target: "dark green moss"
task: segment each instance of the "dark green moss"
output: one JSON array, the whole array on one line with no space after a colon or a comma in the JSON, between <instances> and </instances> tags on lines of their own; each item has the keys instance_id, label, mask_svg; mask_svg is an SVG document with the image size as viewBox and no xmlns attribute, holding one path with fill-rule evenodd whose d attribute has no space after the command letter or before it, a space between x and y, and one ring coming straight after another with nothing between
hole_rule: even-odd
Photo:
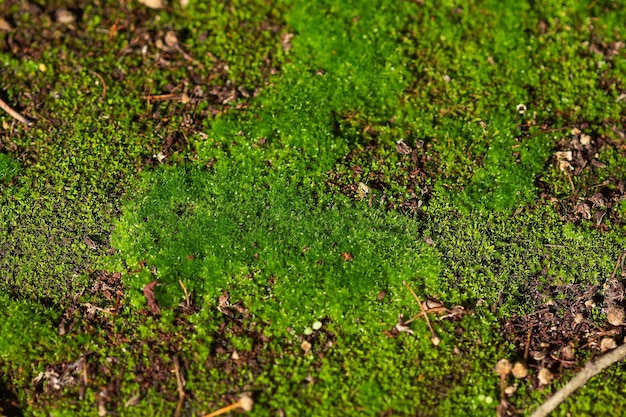
<instances>
[{"instance_id":1,"label":"dark green moss","mask_svg":"<svg viewBox=\"0 0 626 417\"><path fill-rule=\"evenodd\" d=\"M18 174L19 170L19 164L12 158L5 154L0 154L0 183L8 183Z\"/></svg>"}]
</instances>

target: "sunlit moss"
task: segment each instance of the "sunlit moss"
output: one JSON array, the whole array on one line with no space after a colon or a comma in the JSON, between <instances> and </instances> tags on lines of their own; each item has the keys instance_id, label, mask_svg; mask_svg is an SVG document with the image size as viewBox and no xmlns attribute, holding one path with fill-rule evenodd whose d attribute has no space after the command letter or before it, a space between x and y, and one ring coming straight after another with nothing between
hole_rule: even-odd
<instances>
[{"instance_id":1,"label":"sunlit moss","mask_svg":"<svg viewBox=\"0 0 626 417\"><path fill-rule=\"evenodd\" d=\"M112 384L120 390L106 408L134 415L168 414L176 408L178 385L173 372L175 358L183 364L186 414L203 415L240 392L253 391L257 415L416 415L494 415L499 399L498 378L491 370L496 361L514 352L501 336L500 320L537 308L527 283L535 277L547 286L598 284L610 274L624 244L618 229L602 233L565 223L539 195L538 179L562 191L570 186L566 176L548 163L562 130L579 124L618 140L619 134L607 127L621 120L624 59L604 48L619 38L624 11L612 5L508 2L426 3L385 1L197 2L160 11L142 9L150 38L148 51L133 50L130 30L106 25L96 4L86 8L82 17L97 55L92 55L76 40L54 41L39 60L20 61L2 54L8 75L2 88L24 108L29 104L19 92L26 86L46 92L39 108L57 116L16 137L22 171L0 197L0 248L4 314L0 350L1 377L18 387L25 411L93 415L102 387ZM149 102L145 96L185 91L187 80L202 79L199 89L232 84L259 95L215 119L193 120L196 131L162 167L151 167L166 135L175 135L191 110L205 111L210 103ZM36 395L31 380L50 365L73 362L84 355L90 360L89 385L80 401L78 384L49 401ZM441 344L435 349L425 321L413 321L408 332L393 333L400 314L409 319L420 311L404 280L422 297L436 297L449 306L464 305L470 313L455 321L433 321ZM98 309L91 323L83 319L92 302L111 309L116 299L89 292L90 273L101 268L123 272L124 295L116 315ZM597 397L620 409L623 401L611 394L590 392L566 409L572 413L602 411ZM600 172L601 181L625 177L619 150L606 148L597 156L609 168ZM178 35L184 64L171 67L158 58L174 52L156 46L170 29ZM147 317L143 288L154 279L162 317ZM528 410L545 396L521 381L515 399ZM139 380L149 367L163 367L159 387ZM339 192L361 182L371 191L357 201ZM411 216L389 209L408 199L422 200ZM244 312L229 316L218 298L223 295ZM186 290L198 311L186 316L177 310L187 302ZM77 326L69 338L58 333L68 322ZM204 70L219 68L218 76L204 81ZM416 152L398 153L399 139ZM599 307L592 318L603 318Z\"/></svg>"}]
</instances>

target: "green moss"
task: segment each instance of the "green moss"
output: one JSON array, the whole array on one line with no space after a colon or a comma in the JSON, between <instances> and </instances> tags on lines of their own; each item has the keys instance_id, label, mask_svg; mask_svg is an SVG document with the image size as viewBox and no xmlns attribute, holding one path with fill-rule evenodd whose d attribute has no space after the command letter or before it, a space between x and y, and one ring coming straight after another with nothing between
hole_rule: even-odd
<instances>
[{"instance_id":1,"label":"green moss","mask_svg":"<svg viewBox=\"0 0 626 417\"><path fill-rule=\"evenodd\" d=\"M259 62L279 65L281 60L280 29L276 8L254 2L238 2L227 5L220 4L192 6L187 10L161 14L162 23L153 11L146 17L111 2L100 7L86 6L78 23L82 39L72 36L70 27L51 22L46 14L30 16L21 9L12 9L15 21L20 24L16 36L34 36L32 48L42 53L39 59L17 59L6 53L0 56L6 67L1 84L16 105L20 105L20 88L27 86L42 101L43 111L32 129L18 132L11 138L13 146L22 150L22 175L0 199L0 275L4 279L2 285L16 296L64 304L86 289L89 274L97 269L107 248L112 221L118 213L116 201L134 174L163 151L170 161L183 158L191 149L189 141L181 137L182 116L176 113L164 128L161 116L185 106L179 102L150 104L145 98L146 94L165 94L183 79L208 80L210 85L220 85L228 79L250 89L262 87L270 69L267 65L260 69ZM199 64L156 70L164 58L159 54L178 56L181 51L160 49L154 44L165 36L165 29L177 31L181 48L189 48L198 54ZM14 176L15 164L2 155L0 161L0 179L4 180L4 174ZM144 53L131 47L135 34L134 29L149 38ZM224 71L225 80L213 79L219 71L214 67L230 64L225 58L231 58L235 77ZM236 38L239 55L233 55L233 43L225 41L236 33ZM51 36L47 30L36 36L42 30L38 25L51 28L59 36ZM204 33L189 32L203 24ZM234 32L244 21L246 31ZM208 108L206 101L198 107L200 112ZM219 56L221 60L213 61L210 56ZM171 146L172 141L187 144ZM102 31L103 25L112 31Z\"/></svg>"},{"instance_id":2,"label":"green moss","mask_svg":"<svg viewBox=\"0 0 626 417\"><path fill-rule=\"evenodd\" d=\"M317 201L309 194L291 188L266 191L263 186L247 186L236 171L221 178L200 169L183 167L164 171L146 184L144 188L150 190L140 206L130 206L112 239L123 255L125 263L131 267L143 260L147 260L145 271L129 278L138 300L143 300L142 288L151 278L149 272L154 265L164 286L161 295L169 305L177 305L184 293L177 282L181 278L189 289L213 302L224 288L234 287L235 295L240 284L251 298L247 304L256 309L256 303L262 303L263 309L274 310L272 320L283 324L297 325L328 315L337 320L356 307L353 300L369 294L375 294L390 285L398 286L404 280L420 274L435 280L437 268L430 249L415 239L419 234L419 225L400 216L363 212L364 207L355 207L340 201ZM276 306L270 301L256 300L250 290L267 292L262 299L278 299ZM253 286L238 283L244 274L248 274ZM262 291L271 277L276 283ZM289 316L281 319L285 310L291 311Z\"/></svg>"},{"instance_id":3,"label":"green moss","mask_svg":"<svg viewBox=\"0 0 626 417\"><path fill-rule=\"evenodd\" d=\"M129 268L146 259L145 271L127 277L138 307L144 304L141 289L153 278L152 266L163 285L158 300L170 309L184 299L179 279L209 306L216 306L218 296L227 290L232 300L241 300L258 320L268 325L272 334L301 339L313 321L322 319L331 325L337 346L317 365L298 351L298 341L283 357L275 371L258 373L255 386L263 386L261 415L277 408L301 414L315 404L315 413L378 413L388 410L410 414L417 403L430 405L437 415L454 414L460 407L468 413L492 413L497 404L492 382L484 379L484 372L510 349L484 321L495 320L484 312L466 322L473 338L464 349L472 354L460 372L450 360L454 338L437 351L425 337L416 346L396 345L380 333L394 325L399 310L411 309L412 302L401 282L410 280L419 292L456 304L474 305L481 298L503 315L531 311L539 302L524 283L532 277L542 276L547 287L599 282L611 270L620 249L618 238L568 227L547 208L512 217L500 215L534 201L536 191L534 181L549 156L552 144L539 135L519 142L510 131L516 120L507 114L485 131L480 124L451 120L444 127L454 127L457 146L430 145L426 152L439 148L438 158L449 158L449 165L467 170L466 149L483 158L481 166L456 179L455 188L463 188L458 196L436 187L436 198L424 211L424 217L409 219L346 201L343 197L320 193L320 180L349 144L360 146L359 126L370 121L377 124L393 115L384 111L405 77L384 72L380 99L365 103L359 91L370 88L368 72L378 72L400 57L379 38L378 56L362 62L350 55L360 34L351 19L342 20L349 30L336 25L327 31L340 33L331 45L318 41L318 35L303 33L295 44L299 65L288 65L274 95L261 96L252 121L223 117L209 130L209 140L198 144L200 159L209 162L210 169L187 166L151 173L136 191L142 198L131 200L113 238ZM380 144L390 146L399 131L381 129ZM381 290L387 291L394 302L383 307L374 300ZM305 386L288 389L282 384L289 380L302 381ZM357 25L367 25L368 5ZM433 397L433 387L453 385ZM344 68L353 66L355 77L345 77ZM429 382L413 386L406 381L422 378ZM311 366L319 377L307 383ZM247 351L249 346L236 338L233 343ZM433 143L446 131L435 128ZM424 325L416 325L417 334L427 334ZM337 55L341 60L329 59L327 47ZM193 387L205 386L206 380L196 379ZM435 241L432 247L425 244L427 236ZM307 17L315 21L315 15L309 8ZM308 59L315 64L301 68ZM468 347L473 343L482 347L478 350Z\"/></svg>"},{"instance_id":4,"label":"green moss","mask_svg":"<svg viewBox=\"0 0 626 417\"><path fill-rule=\"evenodd\" d=\"M444 201L455 201L461 210L487 209L509 213L534 201L538 194L536 181L560 137L552 132L584 125L617 140L624 104L618 97L624 86L623 55L615 49L619 31L613 21L624 12L621 7L576 3L566 7L546 5L531 7L523 2L464 2L460 4L425 5L417 10L402 32L402 66L410 72L410 86L392 120L381 123L362 118L351 132L358 145L349 159L338 164L332 182L344 189L361 182L370 184L395 204L408 199L420 199L434 187ZM417 150L417 161L409 156L397 156L394 143L401 139ZM517 106L523 104L526 111L519 115Z\"/></svg>"},{"instance_id":5,"label":"green moss","mask_svg":"<svg viewBox=\"0 0 626 417\"><path fill-rule=\"evenodd\" d=\"M18 174L19 170L19 164L12 158L5 154L0 154L0 183L8 183Z\"/></svg>"},{"instance_id":6,"label":"green moss","mask_svg":"<svg viewBox=\"0 0 626 417\"><path fill-rule=\"evenodd\" d=\"M539 196L538 184L565 198L569 181L549 160L563 130L579 126L619 143L624 73L623 53L612 51L611 42L619 40L624 10L612 5L577 3L474 2L430 4L382 1L198 2L157 12L136 4L85 5L79 24L83 39L51 20L52 9L35 16L12 5L18 41L36 26L49 36L23 40L41 54L18 59L4 52L0 57L6 69L1 85L16 108L31 109L25 89L37 93L39 120L34 128L16 131L10 146L18 148L20 171L0 198L0 266L1 280L0 370L19 392L24 412L91 415L107 389L106 409L132 416L172 413L178 400L174 364L177 360L186 380L184 414L201 415L228 403L242 392L253 392L257 414L338 415L494 415L499 399L498 377L490 370L499 359L512 356L514 348L501 337L500 320L533 310L550 296L562 303L559 287L603 283L623 248L622 229L607 227L604 234L564 222ZM469 313L456 320L433 320L441 345L433 347L426 322L416 320L407 332L394 332L399 316L412 317L421 310L402 281L408 281L420 297L437 297L449 307L462 304ZM63 392L50 391L47 382L33 387L32 378L47 369L59 369L83 356L89 361L89 386L71 385ZM595 178L615 184L624 178L623 160L618 147L600 149L598 159L608 167L574 180L577 187L591 186ZM116 316L91 307L113 309L115 297L89 287L98 282L96 269L123 271L122 297ZM597 384L561 412L602 413L616 391L601 391ZM515 399L527 411L546 396L523 380ZM154 279L161 317L151 317L145 308L144 285ZM361 181L373 189L358 202L342 194ZM240 92L231 106L209 92L214 86ZM182 51L156 46L170 29L177 34ZM193 100L147 101L145 95L184 94ZM416 201L412 217L388 210L409 200ZM59 324L73 323L69 336L58 336ZM168 153L164 166L152 167L158 152ZM194 311L188 311L181 281L191 295ZM414 149L405 154L395 150L399 139ZM598 307L591 316L599 325L605 318ZM607 380L620 381L619 368ZM137 405L124 407L137 394ZM218 300L228 294L230 307Z\"/></svg>"}]
</instances>

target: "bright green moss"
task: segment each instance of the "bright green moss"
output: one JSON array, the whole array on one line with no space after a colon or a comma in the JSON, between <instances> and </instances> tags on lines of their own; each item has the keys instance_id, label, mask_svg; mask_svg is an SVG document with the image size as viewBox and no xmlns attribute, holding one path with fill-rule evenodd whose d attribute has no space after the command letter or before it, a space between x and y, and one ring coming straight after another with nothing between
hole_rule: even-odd
<instances>
[{"instance_id":1,"label":"bright green moss","mask_svg":"<svg viewBox=\"0 0 626 417\"><path fill-rule=\"evenodd\" d=\"M548 4L531 7L523 2L464 2L460 4L425 5L419 8L402 32L403 67L410 71L410 84L391 126L364 120L356 128L377 134L355 134L357 158L338 164L333 181L345 186L354 185L358 182L372 183L392 202L421 197L419 190L430 190L434 183L439 196L447 201L453 200L464 210L484 209L509 212L530 203L537 197L536 178L541 172L559 138L551 130L568 129L585 124L591 132L598 130L616 139L624 106L617 92L624 89L623 56L614 42L619 30L612 22L624 11L618 7L579 3L564 7ZM417 180L409 178L415 166L409 157L398 158L394 142L401 139L414 148L420 142L418 169L423 173ZM525 113L519 114L517 105L524 105ZM355 175L352 169L356 165L363 169ZM407 192L407 182L414 193Z\"/></svg>"},{"instance_id":2,"label":"bright green moss","mask_svg":"<svg viewBox=\"0 0 626 417\"><path fill-rule=\"evenodd\" d=\"M86 7L80 19L81 40L69 33L70 27L57 25L45 15L29 16L19 9L13 11L19 36L34 36L37 42L50 43L43 49L40 60L26 59L18 60L9 54L0 55L6 71L1 85L18 106L21 88L37 94L43 109L32 128L23 132L17 127L12 144L22 151L22 174L19 180L0 197L0 275L4 288L16 296L62 304L85 290L89 274L97 268L107 247L112 220L118 213L117 200L135 173L160 152L166 152L169 161L184 157L184 153L191 150L190 142L178 149L167 149L168 140L181 136L181 102L148 104L145 95L169 93L168 89L190 76L200 82L215 75L215 66L230 64L235 74L224 73L225 80L211 79L211 85L242 81L248 89L261 88L270 70L268 63L279 66L281 62L279 7L244 1L229 5L215 3L208 7L198 4L171 14L153 12L138 22L136 14L128 13L116 3ZM164 54L173 59L182 52L158 49L154 42L163 40L166 30L176 30L181 47L194 51L200 64L158 69ZM134 25L145 35L152 33L153 41L144 52L131 46L135 34L129 27ZM0 182L15 177L16 164L0 153ZM36 36L27 30L37 30L52 27L63 38ZM163 126L161 115L174 112L170 124ZM189 32L202 25L204 32ZM212 61L211 56L219 56L219 62ZM246 30L237 31L245 22Z\"/></svg>"},{"instance_id":3,"label":"bright green moss","mask_svg":"<svg viewBox=\"0 0 626 417\"><path fill-rule=\"evenodd\" d=\"M181 167L174 170L165 170L144 186L150 190L139 207L134 206L125 212L124 222L117 226L113 239L130 268L145 259L149 263L143 272L129 279L139 300L144 299L140 291L150 278L150 269L154 265L162 282L166 284L161 293L162 300L171 306L179 303L183 292L177 283L181 278L191 290L213 302L225 288L232 288L235 294L241 293L236 287L243 285L253 307L260 303L278 319L286 309L290 313L288 318L279 320L282 325L300 323L328 315L337 320L359 307L353 301L391 286L400 287L402 280L418 276L436 278L436 261L426 244L416 239L419 235L419 225L400 216L364 212L365 207L354 207L340 200L317 201L308 193L289 188L267 190L260 186L247 191L245 182L236 172L220 178L202 169ZM268 285L262 301L248 292L264 289L271 277L276 285ZM245 283L237 284L246 273L254 283L252 290ZM276 306L271 300L274 296L277 300Z\"/></svg>"},{"instance_id":4,"label":"bright green moss","mask_svg":"<svg viewBox=\"0 0 626 417\"><path fill-rule=\"evenodd\" d=\"M350 55L359 37L358 26L367 24L367 10L356 23L344 18L351 38L341 34L346 29L335 25L324 34L339 32L331 44L319 42L318 35L304 32L294 42L296 54L275 89L275 94L260 97L254 120L220 119L209 132L209 140L198 144L201 159L210 163L210 169L182 166L149 174L137 190L143 197L130 202L113 238L129 268L146 259L144 271L128 277L137 305L143 305L142 287L153 278L152 265L163 285L156 294L162 304L170 309L184 299L178 280L204 299L206 307L214 306L219 295L227 290L232 300L240 300L275 333L291 338L294 346L273 371L262 372L255 381L267 388L260 398L262 415L278 408L297 414L310 412L310 404L316 404L314 413L375 414L388 410L411 415L417 403L431 407L434 415L493 413L498 400L491 381L484 379L485 372L509 349L486 323L496 321L483 311L467 321L469 355L460 372L458 362L449 360L455 339L446 339L440 350L433 349L427 336L415 344L396 344L380 334L394 324L398 312L416 308L401 281L408 280L420 293L435 296L449 303L471 305L482 299L501 315L530 311L539 303L525 283L540 275L546 287L599 282L612 268L620 247L617 237L568 228L547 208L512 218L500 215L535 201L535 177L541 171L554 143L543 135L516 139L515 105L490 108L496 115L486 126L446 117L441 125L430 126L431 147L426 150L446 162L439 178L459 192L436 188L436 198L420 217L409 219L320 192L320 180L349 144L360 146L362 124L390 119L385 103L392 101L405 76L379 70L400 57L379 38L378 57L364 62ZM316 369L317 380L310 386L306 384L312 358L300 357L297 340L315 320L324 320L337 335L336 346ZM359 91L372 89L368 72L383 74L377 100L365 101ZM402 131L381 128L380 144L391 147ZM373 300L382 289L394 302L383 306ZM287 389L281 381L302 381L303 387ZM426 327L419 323L416 332L426 334ZM315 21L316 15L308 8L306 17ZM352 66L354 75L347 77L344 69ZM208 383L197 377L194 387ZM481 158L480 165L472 166L473 158ZM427 236L435 242L433 247L426 245ZM290 401L297 392L298 402Z\"/></svg>"}]
</instances>

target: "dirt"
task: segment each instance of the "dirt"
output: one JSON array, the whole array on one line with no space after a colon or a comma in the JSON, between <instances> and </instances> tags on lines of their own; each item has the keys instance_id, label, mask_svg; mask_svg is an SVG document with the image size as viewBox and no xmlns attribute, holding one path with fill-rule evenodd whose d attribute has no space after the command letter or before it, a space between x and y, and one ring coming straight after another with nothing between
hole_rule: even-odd
<instances>
[{"instance_id":1,"label":"dirt","mask_svg":"<svg viewBox=\"0 0 626 417\"><path fill-rule=\"evenodd\" d=\"M601 134L588 135L581 132L589 126L582 123L579 127L572 129L572 134L566 139L559 142L549 164L556 166L567 176L570 183L570 193L564 198L561 193L557 196L553 187L542 181L537 182L541 191L540 198L552 201L555 208L565 221L572 223L579 224L584 221L601 231L608 231L610 226L623 226L623 221L617 210L622 200L626 199L626 186L623 181L611 176L605 181L598 180L598 171L607 168L605 164L598 160L598 155L604 148L612 147L622 158L626 157L625 147L626 133L614 126L609 127L619 135L620 140L611 139Z\"/></svg>"},{"instance_id":2,"label":"dirt","mask_svg":"<svg viewBox=\"0 0 626 417\"><path fill-rule=\"evenodd\" d=\"M558 380L564 377L565 372L578 372L590 360L617 346L625 335L623 323L619 325L619 318L613 325L599 320L593 314L600 306L605 313L612 307L624 308L624 287L622 282L626 274L623 261L626 257L626 253L618 259L613 276L602 285L590 285L572 284L564 285L546 284L541 276L533 277L527 284L527 294L540 308L530 314L514 316L503 323L501 333L504 339L514 344L517 354L514 361L520 361L536 371L530 374L530 381L533 389L542 389L546 384L537 376L542 369L549 371L548 375ZM501 415L519 415L512 403L504 400Z\"/></svg>"}]
</instances>

